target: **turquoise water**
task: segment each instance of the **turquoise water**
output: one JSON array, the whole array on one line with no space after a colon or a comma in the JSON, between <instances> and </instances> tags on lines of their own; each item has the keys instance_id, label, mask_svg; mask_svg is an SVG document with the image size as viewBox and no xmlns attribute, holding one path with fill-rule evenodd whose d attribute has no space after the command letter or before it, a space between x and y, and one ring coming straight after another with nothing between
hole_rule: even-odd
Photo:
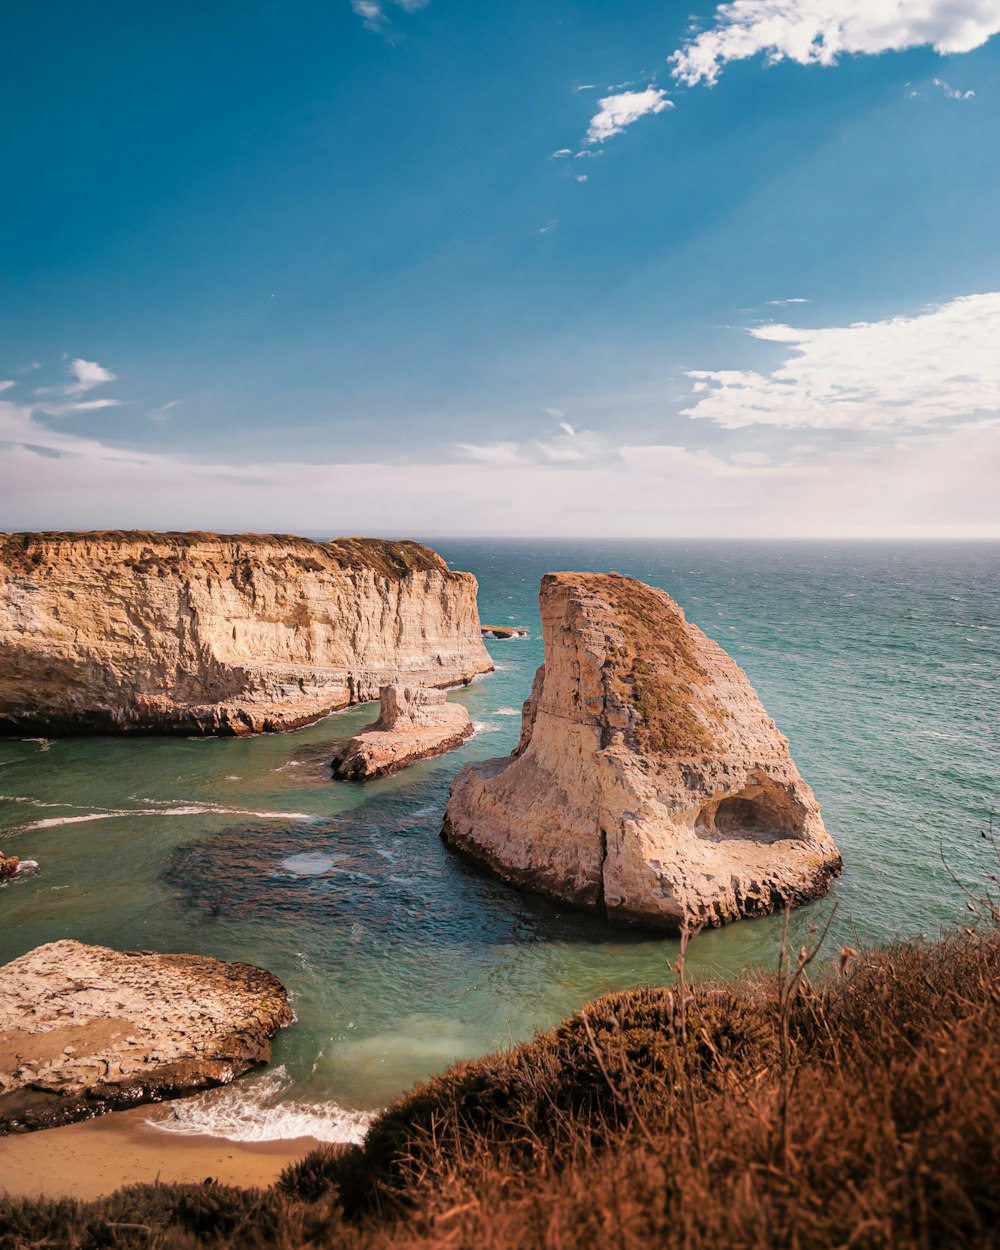
<instances>
[{"instance_id":1,"label":"turquoise water","mask_svg":"<svg viewBox=\"0 0 1000 1250\"><path fill-rule=\"evenodd\" d=\"M536 601L539 577L553 568L614 569L666 588L745 668L818 796L847 868L827 899L794 914L792 940L797 942L836 905L828 949L940 929L969 914L942 860L967 881L981 881L991 869L980 828L996 799L1000 545L992 544L699 543L446 541L434 544L456 566L478 574L482 620L527 625L529 639L489 642L498 671L450 697L467 705L480 730L460 751L367 786L331 783L327 767L331 743L374 719L375 705L349 710L301 732L236 740L100 738L0 742L0 847L40 863L39 871L0 888L0 963L48 940L66 937L131 949L180 950L251 961L273 970L290 990L298 1022L277 1039L273 1068L226 1089L150 1112L162 1127L235 1136L350 1135L362 1124L349 1113L373 1108L455 1059L480 1054L552 1024L593 996L613 988L668 980L676 943L607 927L601 921L513 891L472 869L445 850L438 836L450 779L466 760L507 753L517 740L520 707L542 653ZM726 975L775 960L782 922L771 917L700 935L688 959L697 973Z\"/></svg>"}]
</instances>

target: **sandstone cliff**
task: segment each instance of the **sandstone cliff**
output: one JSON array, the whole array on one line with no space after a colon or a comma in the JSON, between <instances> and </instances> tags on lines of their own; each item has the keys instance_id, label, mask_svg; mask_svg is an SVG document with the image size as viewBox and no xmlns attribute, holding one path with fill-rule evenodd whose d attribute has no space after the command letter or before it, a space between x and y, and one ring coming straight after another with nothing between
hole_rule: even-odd
<instances>
[{"instance_id":1,"label":"sandstone cliff","mask_svg":"<svg viewBox=\"0 0 1000 1250\"><path fill-rule=\"evenodd\" d=\"M512 757L468 765L454 781L442 833L448 843L479 860L513 883L625 920L650 923L675 931L687 924L715 925L820 895L841 865L840 855L822 823L818 804L745 675L722 649L688 621L666 593L617 575L561 573L544 577L540 599L546 657L524 709L521 740Z\"/></svg>"},{"instance_id":2,"label":"sandstone cliff","mask_svg":"<svg viewBox=\"0 0 1000 1250\"><path fill-rule=\"evenodd\" d=\"M440 687L461 683L493 667L481 639L474 576L450 570L437 554L417 543L354 539L320 543L290 536L112 533L24 534L0 536L0 731L45 733L88 729L238 733L299 727L351 703L373 699L382 684L397 681Z\"/></svg>"},{"instance_id":3,"label":"sandstone cliff","mask_svg":"<svg viewBox=\"0 0 1000 1250\"><path fill-rule=\"evenodd\" d=\"M43 1128L226 1083L270 1057L270 1038L293 1019L284 987L273 975L253 966L196 956L117 951L64 939L37 948L0 969L0 1132Z\"/></svg>"},{"instance_id":4,"label":"sandstone cliff","mask_svg":"<svg viewBox=\"0 0 1000 1250\"><path fill-rule=\"evenodd\" d=\"M350 780L363 780L389 774L419 760L436 756L458 748L472 733L473 725L467 709L460 704L448 702L443 691L388 685L380 690L381 709L379 719L340 747L332 760L334 778Z\"/></svg>"}]
</instances>

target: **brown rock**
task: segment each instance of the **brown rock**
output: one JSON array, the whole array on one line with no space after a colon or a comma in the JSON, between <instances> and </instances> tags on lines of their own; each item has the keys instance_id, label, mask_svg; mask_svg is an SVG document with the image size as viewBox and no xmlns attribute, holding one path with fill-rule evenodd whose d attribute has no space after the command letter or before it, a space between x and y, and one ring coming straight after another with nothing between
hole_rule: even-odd
<instances>
[{"instance_id":1,"label":"brown rock","mask_svg":"<svg viewBox=\"0 0 1000 1250\"><path fill-rule=\"evenodd\" d=\"M10 879L17 873L19 865L19 858L15 856L7 856L0 852L0 882Z\"/></svg>"},{"instance_id":2,"label":"brown rock","mask_svg":"<svg viewBox=\"0 0 1000 1250\"><path fill-rule=\"evenodd\" d=\"M270 1057L270 1038L293 1019L285 990L275 976L254 966L197 956L118 951L68 940L42 945L0 969L0 1133L50 1127L134 1105L170 1098L226 1083Z\"/></svg>"},{"instance_id":3,"label":"brown rock","mask_svg":"<svg viewBox=\"0 0 1000 1250\"><path fill-rule=\"evenodd\" d=\"M543 578L540 598L546 656L524 709L521 740L513 756L465 766L454 781L445 819L443 838L515 884L627 921L644 922L675 931L687 925L716 925L822 895L843 862L820 817L819 806L745 675L720 647L689 622L668 594L615 574L558 573Z\"/></svg>"},{"instance_id":4,"label":"brown rock","mask_svg":"<svg viewBox=\"0 0 1000 1250\"><path fill-rule=\"evenodd\" d=\"M466 709L459 704L448 702L443 691L387 685L380 690L381 709L379 719L343 745L332 758L334 777L339 779L364 780L394 772L418 760L440 755L459 747L473 733L473 724Z\"/></svg>"},{"instance_id":5,"label":"brown rock","mask_svg":"<svg viewBox=\"0 0 1000 1250\"><path fill-rule=\"evenodd\" d=\"M481 639L474 576L450 570L442 557L417 543L348 538L324 544L284 535L110 533L0 535L0 733L128 730L235 734L295 728L350 704L374 698L380 686L393 680L440 688L465 682L493 667Z\"/></svg>"}]
</instances>

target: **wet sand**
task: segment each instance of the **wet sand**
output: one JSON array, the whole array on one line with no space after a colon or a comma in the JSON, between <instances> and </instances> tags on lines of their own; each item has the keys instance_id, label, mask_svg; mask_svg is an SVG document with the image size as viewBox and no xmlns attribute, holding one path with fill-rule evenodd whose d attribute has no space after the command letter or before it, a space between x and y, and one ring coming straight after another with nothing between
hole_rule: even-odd
<instances>
[{"instance_id":1,"label":"wet sand","mask_svg":"<svg viewBox=\"0 0 1000 1250\"><path fill-rule=\"evenodd\" d=\"M218 1137L177 1135L157 1130L145 1123L157 1114L157 1107L141 1107L54 1129L0 1137L0 1190L23 1196L70 1197L88 1199L105 1195L126 1184L162 1182L201 1182L210 1177L227 1184L263 1187L272 1184L285 1166L321 1144L312 1138L256 1143L231 1142Z\"/></svg>"}]
</instances>

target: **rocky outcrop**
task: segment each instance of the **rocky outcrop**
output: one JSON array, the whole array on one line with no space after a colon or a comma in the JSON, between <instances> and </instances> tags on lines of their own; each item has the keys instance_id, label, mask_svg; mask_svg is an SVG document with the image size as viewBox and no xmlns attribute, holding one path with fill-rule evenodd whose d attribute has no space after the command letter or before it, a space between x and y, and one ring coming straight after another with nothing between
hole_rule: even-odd
<instances>
[{"instance_id":1,"label":"rocky outcrop","mask_svg":"<svg viewBox=\"0 0 1000 1250\"><path fill-rule=\"evenodd\" d=\"M392 773L414 762L448 752L460 746L473 732L473 725L468 712L462 705L448 702L443 691L388 685L380 690L381 709L379 719L343 745L332 758L334 778L349 780L364 780Z\"/></svg>"},{"instance_id":2,"label":"rocky outcrop","mask_svg":"<svg viewBox=\"0 0 1000 1250\"><path fill-rule=\"evenodd\" d=\"M484 638L496 640L504 640L527 638L527 630L521 627L511 626L482 625L481 631Z\"/></svg>"},{"instance_id":3,"label":"rocky outcrop","mask_svg":"<svg viewBox=\"0 0 1000 1250\"><path fill-rule=\"evenodd\" d=\"M8 880L17 874L20 862L18 856L8 856L0 852L0 882Z\"/></svg>"},{"instance_id":4,"label":"rocky outcrop","mask_svg":"<svg viewBox=\"0 0 1000 1250\"><path fill-rule=\"evenodd\" d=\"M117 533L10 535L0 538L0 731L10 733L127 730L235 734L300 727L351 703L370 700L387 681L444 687L464 682L493 667L481 639L474 576L452 571L436 553L416 543L357 539L320 543L290 536Z\"/></svg>"},{"instance_id":5,"label":"rocky outcrop","mask_svg":"<svg viewBox=\"0 0 1000 1250\"><path fill-rule=\"evenodd\" d=\"M256 967L196 956L117 951L67 940L41 946L0 969L0 1133L48 1127L139 1104L170 1098L225 1083L270 1058L270 1037L293 1019L285 990L276 977Z\"/></svg>"},{"instance_id":6,"label":"rocky outcrop","mask_svg":"<svg viewBox=\"0 0 1000 1250\"><path fill-rule=\"evenodd\" d=\"M511 757L467 765L454 781L442 832L446 840L515 884L627 921L649 923L675 932L688 925L715 925L806 901L825 892L842 859L823 824L818 804L744 673L720 647L694 626L666 593L618 575L558 573L543 578L540 598L545 655L523 714L521 741Z\"/></svg>"}]
</instances>

